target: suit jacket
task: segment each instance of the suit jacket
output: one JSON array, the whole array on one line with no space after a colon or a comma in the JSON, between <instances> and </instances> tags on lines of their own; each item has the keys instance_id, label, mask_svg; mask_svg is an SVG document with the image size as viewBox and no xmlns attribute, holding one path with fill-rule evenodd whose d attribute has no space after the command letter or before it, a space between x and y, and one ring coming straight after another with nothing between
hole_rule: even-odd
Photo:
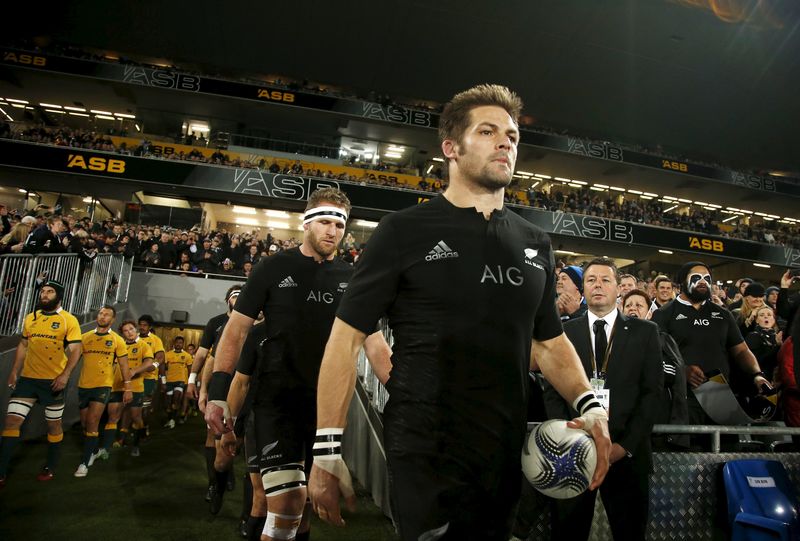
<instances>
[{"instance_id":1,"label":"suit jacket","mask_svg":"<svg viewBox=\"0 0 800 541\"><path fill-rule=\"evenodd\" d=\"M605 388L610 389L609 429L612 442L619 444L631 454L637 468L643 468L649 471L652 467L651 434L663 391L663 365L657 325L649 321L631 318L618 314L615 327L607 369ZM588 378L593 377L591 360L593 347L589 328L588 315L564 323L565 333L576 349ZM548 382L545 386L545 405L549 418L571 419L579 416Z\"/></svg>"}]
</instances>

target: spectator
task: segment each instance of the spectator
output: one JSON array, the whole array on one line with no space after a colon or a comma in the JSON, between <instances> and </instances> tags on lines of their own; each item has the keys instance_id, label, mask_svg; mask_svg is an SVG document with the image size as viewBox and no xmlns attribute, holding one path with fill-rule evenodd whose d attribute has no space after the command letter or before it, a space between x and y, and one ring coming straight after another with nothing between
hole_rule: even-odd
<instances>
[{"instance_id":1,"label":"spectator","mask_svg":"<svg viewBox=\"0 0 800 541\"><path fill-rule=\"evenodd\" d=\"M26 222L23 218L23 221L14 225L7 234L4 235L2 239L0 239L0 255L11 253L21 253L24 247L25 242L29 235L32 227L31 223L32 219Z\"/></svg>"},{"instance_id":2,"label":"spectator","mask_svg":"<svg viewBox=\"0 0 800 541\"><path fill-rule=\"evenodd\" d=\"M787 426L794 427L800 427L800 310L796 309L795 313L790 315L791 323L789 335L783 343L778 355L778 382L782 389L781 405L784 412L784 419ZM792 436L796 445L800 445L800 436Z\"/></svg>"},{"instance_id":3,"label":"spectator","mask_svg":"<svg viewBox=\"0 0 800 541\"><path fill-rule=\"evenodd\" d=\"M742 335L745 336L754 329L755 325L756 309L764 306L764 298L765 290L763 285L754 281L744 288L741 307L732 311L736 319L737 324Z\"/></svg>"},{"instance_id":4,"label":"spectator","mask_svg":"<svg viewBox=\"0 0 800 541\"><path fill-rule=\"evenodd\" d=\"M46 219L46 223L35 229L28 237L22 250L25 253L59 253L66 252L66 247L61 243L59 235L67 229L67 223L60 217L52 216Z\"/></svg>"},{"instance_id":5,"label":"spectator","mask_svg":"<svg viewBox=\"0 0 800 541\"><path fill-rule=\"evenodd\" d=\"M735 310L741 307L744 291L747 287L749 285L755 281L750 278L742 278L736 281L735 287L737 291L729 307L731 311Z\"/></svg>"},{"instance_id":6,"label":"spectator","mask_svg":"<svg viewBox=\"0 0 800 541\"><path fill-rule=\"evenodd\" d=\"M577 266L565 266L558 275L556 285L556 291L557 295L556 304L558 310L562 321L574 319L585 314L587 310L587 306L583 294L583 270Z\"/></svg>"},{"instance_id":7,"label":"spectator","mask_svg":"<svg viewBox=\"0 0 800 541\"><path fill-rule=\"evenodd\" d=\"M654 304L654 310L659 308L665 305L674 299L674 291L672 282L670 278L661 274L654 280L655 292L656 296L653 302Z\"/></svg>"},{"instance_id":8,"label":"spectator","mask_svg":"<svg viewBox=\"0 0 800 541\"><path fill-rule=\"evenodd\" d=\"M768 306L762 306L753 310L753 330L745 336L746 344L756 357L762 370L771 382L776 381L777 355L783 341L782 333L778 328L775 316L774 310Z\"/></svg>"},{"instance_id":9,"label":"spectator","mask_svg":"<svg viewBox=\"0 0 800 541\"><path fill-rule=\"evenodd\" d=\"M159 252L159 246L156 242L150 246L148 251L143 254L142 259L142 263L147 267L161 267L161 256Z\"/></svg>"}]
</instances>

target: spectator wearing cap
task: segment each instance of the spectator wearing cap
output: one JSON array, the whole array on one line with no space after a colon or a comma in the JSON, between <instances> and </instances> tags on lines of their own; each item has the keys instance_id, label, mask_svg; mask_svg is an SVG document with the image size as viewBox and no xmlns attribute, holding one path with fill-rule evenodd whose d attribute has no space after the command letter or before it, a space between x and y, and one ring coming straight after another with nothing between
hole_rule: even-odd
<instances>
[{"instance_id":1,"label":"spectator wearing cap","mask_svg":"<svg viewBox=\"0 0 800 541\"><path fill-rule=\"evenodd\" d=\"M765 295L765 303L774 310L777 308L777 301L780 290L780 288L775 286L771 286L766 288Z\"/></svg>"},{"instance_id":2,"label":"spectator wearing cap","mask_svg":"<svg viewBox=\"0 0 800 541\"><path fill-rule=\"evenodd\" d=\"M557 277L556 288L557 297L556 304L558 310L562 321L567 321L584 315L587 311L587 306L583 294L583 271L580 266L570 265L563 268Z\"/></svg>"},{"instance_id":3,"label":"spectator wearing cap","mask_svg":"<svg viewBox=\"0 0 800 541\"><path fill-rule=\"evenodd\" d=\"M756 310L764 305L764 301L765 289L763 285L757 282L752 282L746 286L743 292L741 307L732 311L740 331L744 337L754 329L755 325Z\"/></svg>"},{"instance_id":4,"label":"spectator wearing cap","mask_svg":"<svg viewBox=\"0 0 800 541\"><path fill-rule=\"evenodd\" d=\"M210 238L207 237L202 240L202 245L198 248L193 257L195 265L197 265L200 269L200 263L206 259L205 253L208 252L210 258L210 251L212 243Z\"/></svg>"},{"instance_id":5,"label":"spectator wearing cap","mask_svg":"<svg viewBox=\"0 0 800 541\"><path fill-rule=\"evenodd\" d=\"M239 275L239 273L235 270L235 266L233 262L230 258L225 258L222 262L221 271L217 271L221 274L226 275Z\"/></svg>"},{"instance_id":6,"label":"spectator wearing cap","mask_svg":"<svg viewBox=\"0 0 800 541\"><path fill-rule=\"evenodd\" d=\"M270 256L274 255L278 252L278 248L277 245L273 244L272 243L269 247L268 252L268 256Z\"/></svg>"},{"instance_id":7,"label":"spectator wearing cap","mask_svg":"<svg viewBox=\"0 0 800 541\"><path fill-rule=\"evenodd\" d=\"M754 280L750 278L740 278L736 283L737 292L728 308L732 311L737 309L742 306L742 300L745 290Z\"/></svg>"}]
</instances>

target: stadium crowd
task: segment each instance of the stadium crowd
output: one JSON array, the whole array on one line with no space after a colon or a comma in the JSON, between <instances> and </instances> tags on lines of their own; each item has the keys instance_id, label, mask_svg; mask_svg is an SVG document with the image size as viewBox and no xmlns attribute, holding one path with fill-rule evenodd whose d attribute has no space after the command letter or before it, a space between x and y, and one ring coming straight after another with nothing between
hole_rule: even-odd
<instances>
[{"instance_id":1,"label":"stadium crowd","mask_svg":"<svg viewBox=\"0 0 800 541\"><path fill-rule=\"evenodd\" d=\"M553 211L562 211L701 233L796 248L800 248L800 235L796 224L784 224L751 216L748 220L739 220L729 227L720 227L727 215L720 212L691 208L685 212L665 212L666 203L609 193L599 194L586 188L574 189L564 186L555 187L549 191L530 189L524 192L513 182L505 194L505 202ZM117 148L107 134L71 128L21 127L15 128L3 123L0 127L0 136L37 143L104 151L151 158L207 163L224 166L258 169L275 173L310 176L364 184L374 184L397 189L410 189L391 175L377 175L365 169L362 175L324 171L318 168L305 168L300 160L279 162L275 159L262 158L256 162L236 158L232 159L220 148L208 157L196 150L165 155L156 152L152 141L145 139L136 148L129 148L124 142ZM440 194L447 186L447 182L435 177L421 179L417 190Z\"/></svg>"}]
</instances>

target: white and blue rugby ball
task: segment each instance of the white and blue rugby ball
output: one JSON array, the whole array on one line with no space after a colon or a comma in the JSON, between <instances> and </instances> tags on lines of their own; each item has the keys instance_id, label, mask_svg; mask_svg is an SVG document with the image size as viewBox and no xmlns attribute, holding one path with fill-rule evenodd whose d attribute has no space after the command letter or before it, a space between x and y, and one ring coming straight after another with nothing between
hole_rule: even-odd
<instances>
[{"instance_id":1,"label":"white and blue rugby ball","mask_svg":"<svg viewBox=\"0 0 800 541\"><path fill-rule=\"evenodd\" d=\"M566 499L574 497L584 492L591 482L596 466L596 448L593 440L582 430L567 427L567 420L549 420L534 428L527 438L522 455L522 468L524 474L533 487L547 496L558 499Z\"/></svg>"}]
</instances>

